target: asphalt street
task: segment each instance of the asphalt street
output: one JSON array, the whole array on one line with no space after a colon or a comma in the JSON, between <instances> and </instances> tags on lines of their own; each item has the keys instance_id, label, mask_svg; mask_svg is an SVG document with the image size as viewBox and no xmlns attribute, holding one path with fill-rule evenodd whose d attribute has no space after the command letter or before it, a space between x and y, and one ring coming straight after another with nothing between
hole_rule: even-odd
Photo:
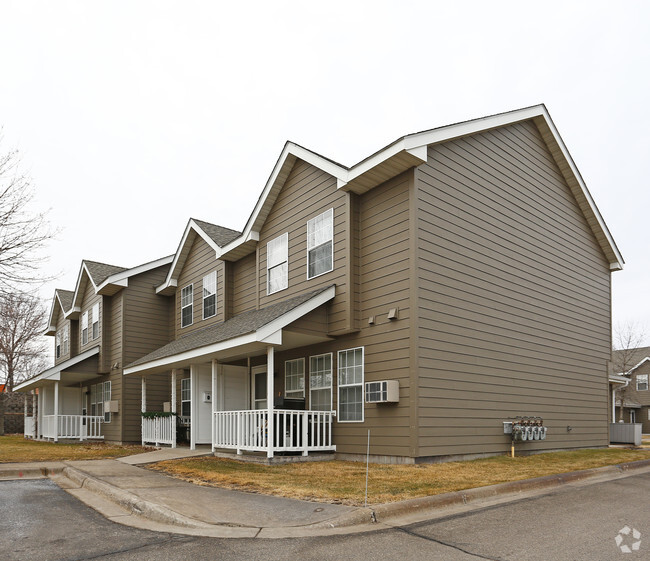
<instances>
[{"instance_id":1,"label":"asphalt street","mask_svg":"<svg viewBox=\"0 0 650 561\"><path fill-rule=\"evenodd\" d=\"M398 528L380 530L376 532L326 537L269 540L200 538L134 529L107 520L47 480L0 481L0 559L4 561L123 560L161 561L234 559L259 560L345 560L391 559L460 561L483 559L507 561L605 561L650 558L650 509L647 499L650 494L650 473L606 482L562 487L549 493Z\"/></svg>"}]
</instances>

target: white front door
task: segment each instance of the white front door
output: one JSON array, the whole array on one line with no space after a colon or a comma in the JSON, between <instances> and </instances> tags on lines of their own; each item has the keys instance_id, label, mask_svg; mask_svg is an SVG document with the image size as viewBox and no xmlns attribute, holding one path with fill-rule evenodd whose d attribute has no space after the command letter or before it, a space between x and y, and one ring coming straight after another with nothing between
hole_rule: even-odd
<instances>
[{"instance_id":1,"label":"white front door","mask_svg":"<svg viewBox=\"0 0 650 561\"><path fill-rule=\"evenodd\" d=\"M219 365L219 373L217 409L221 411L234 411L247 410L249 407L249 383L248 368L244 366Z\"/></svg>"}]
</instances>

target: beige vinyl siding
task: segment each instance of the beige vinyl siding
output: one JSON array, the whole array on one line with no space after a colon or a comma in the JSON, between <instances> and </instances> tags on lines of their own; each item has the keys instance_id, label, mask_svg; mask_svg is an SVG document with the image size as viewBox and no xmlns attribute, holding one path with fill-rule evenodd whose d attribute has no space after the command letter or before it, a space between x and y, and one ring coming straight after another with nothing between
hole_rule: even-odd
<instances>
[{"instance_id":1,"label":"beige vinyl siding","mask_svg":"<svg viewBox=\"0 0 650 561\"><path fill-rule=\"evenodd\" d=\"M323 171L301 160L297 160L275 202L260 233L259 250L259 304L261 308L285 299L329 285L336 284L336 297L330 308L330 330L349 328L346 301L346 273L347 259L345 210L346 194L336 189L336 179ZM307 280L307 222L318 215L333 208L334 241L333 270L312 279ZM267 243L285 233L288 233L288 288L267 296L267 286L266 253Z\"/></svg>"},{"instance_id":2,"label":"beige vinyl siding","mask_svg":"<svg viewBox=\"0 0 650 561\"><path fill-rule=\"evenodd\" d=\"M549 428L547 441L521 444L523 450L607 445L607 362L610 358L610 275L608 262L533 122L524 122L429 148L429 162L417 168L417 224L419 235L417 281L419 288L418 339L419 389L419 456L505 452L510 442L503 434L502 421L518 415L541 416Z\"/></svg>"},{"instance_id":3,"label":"beige vinyl siding","mask_svg":"<svg viewBox=\"0 0 650 561\"><path fill-rule=\"evenodd\" d=\"M247 311L252 310L256 308L256 284L257 280L256 271L256 254L253 253L233 263L231 267L233 279L232 280L232 315L235 316Z\"/></svg>"},{"instance_id":4,"label":"beige vinyl siding","mask_svg":"<svg viewBox=\"0 0 650 561\"><path fill-rule=\"evenodd\" d=\"M81 311L79 315L79 330L78 334L79 350L80 354L102 343L102 322L103 312L101 303L102 295L96 295L92 284L88 278L83 291L81 305ZM93 318L91 316L93 304L99 303L99 313L100 317L99 324L99 335L97 339L92 339L92 328ZM82 337L81 322L82 315L87 311L89 316L88 327L88 343L82 344L81 335ZM102 351L100 349L100 366L103 361Z\"/></svg>"},{"instance_id":5,"label":"beige vinyl siding","mask_svg":"<svg viewBox=\"0 0 650 561\"><path fill-rule=\"evenodd\" d=\"M64 314L60 311L57 318L56 325L56 333L61 333L61 355L57 360L56 355L56 335L53 337L55 364L56 365L62 362L71 358L72 343L71 338L72 333L71 330L71 321L64 318ZM64 347L63 340L63 332L66 325L68 325L69 333L68 341L69 343L68 347L68 352L66 353L63 352Z\"/></svg>"},{"instance_id":6,"label":"beige vinyl siding","mask_svg":"<svg viewBox=\"0 0 650 561\"><path fill-rule=\"evenodd\" d=\"M170 310L173 306L173 299L155 294L155 287L163 282L167 271L166 267L161 267L129 278L128 288L124 292L123 323L124 343L122 367L171 341ZM124 424L122 440L126 442L137 442L141 440L141 378L137 376L122 376L123 390L121 410L121 417ZM170 387L167 374L147 376L147 409L151 411L162 411L162 403L169 400Z\"/></svg>"},{"instance_id":7,"label":"beige vinyl siding","mask_svg":"<svg viewBox=\"0 0 650 561\"><path fill-rule=\"evenodd\" d=\"M642 431L644 435L650 433L650 421L648 418L648 406L650 406L650 389L637 391L637 375L648 375L650 380L650 362L646 362L633 372L630 383L623 393L624 400L636 403L642 405L642 408L636 410L636 423L642 423ZM625 422L629 422L629 413L626 407L624 418ZM617 407L617 413L616 422L620 417L619 408ZM621 393L617 392L616 398L620 400Z\"/></svg>"},{"instance_id":8,"label":"beige vinyl siding","mask_svg":"<svg viewBox=\"0 0 650 561\"><path fill-rule=\"evenodd\" d=\"M178 279L176 294L175 313L176 334L177 338L196 330L224 321L224 304L225 300L224 283L225 268L223 262L215 259L215 251L197 234L191 247L187 258ZM217 271L216 315L203 321L203 277L214 271ZM193 321L191 325L181 328L181 290L190 284L193 284Z\"/></svg>"}]
</instances>

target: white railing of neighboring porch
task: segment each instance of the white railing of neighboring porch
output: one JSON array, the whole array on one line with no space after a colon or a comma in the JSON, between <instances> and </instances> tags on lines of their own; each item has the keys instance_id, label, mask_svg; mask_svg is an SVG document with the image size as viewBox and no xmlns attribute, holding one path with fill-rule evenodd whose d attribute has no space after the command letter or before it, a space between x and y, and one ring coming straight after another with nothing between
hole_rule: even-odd
<instances>
[{"instance_id":1,"label":"white railing of neighboring porch","mask_svg":"<svg viewBox=\"0 0 650 561\"><path fill-rule=\"evenodd\" d=\"M24 417L24 437L34 438L35 434L34 435L35 425L35 421L34 417Z\"/></svg>"},{"instance_id":2,"label":"white railing of neighboring porch","mask_svg":"<svg viewBox=\"0 0 650 561\"><path fill-rule=\"evenodd\" d=\"M90 439L103 439L102 428L102 424L104 420L103 416L65 415L45 415L42 419L43 426L41 433L44 438L63 439L77 439L81 440Z\"/></svg>"},{"instance_id":3,"label":"white railing of neighboring porch","mask_svg":"<svg viewBox=\"0 0 650 561\"><path fill-rule=\"evenodd\" d=\"M336 447L332 442L332 430L334 411L317 411L273 410L274 428L273 451L278 452L288 451L301 452L305 455L311 451L335 451ZM254 451L266 451L269 447L267 424L268 414L267 410L245 410L241 411L219 411L214 413L213 438L213 447L220 448Z\"/></svg>"},{"instance_id":4,"label":"white railing of neighboring porch","mask_svg":"<svg viewBox=\"0 0 650 561\"><path fill-rule=\"evenodd\" d=\"M151 444L158 446L162 444L167 444L176 447L176 416L172 416L156 417L142 417L142 445Z\"/></svg>"}]
</instances>

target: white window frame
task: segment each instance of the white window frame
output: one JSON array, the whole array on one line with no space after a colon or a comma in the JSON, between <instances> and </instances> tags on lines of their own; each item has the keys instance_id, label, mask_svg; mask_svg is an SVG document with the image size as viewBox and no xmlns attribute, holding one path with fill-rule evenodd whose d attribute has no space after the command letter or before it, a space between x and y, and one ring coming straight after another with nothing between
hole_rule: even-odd
<instances>
[{"instance_id":1,"label":"white window frame","mask_svg":"<svg viewBox=\"0 0 650 561\"><path fill-rule=\"evenodd\" d=\"M88 326L88 310L82 313L81 322L81 344L84 345L88 343L88 337L89 333Z\"/></svg>"},{"instance_id":2,"label":"white window frame","mask_svg":"<svg viewBox=\"0 0 650 561\"><path fill-rule=\"evenodd\" d=\"M103 402L110 401L112 392L112 386L111 381L105 381L103 384ZM110 423L112 418L112 413L104 411L104 423Z\"/></svg>"},{"instance_id":3,"label":"white window frame","mask_svg":"<svg viewBox=\"0 0 650 561\"><path fill-rule=\"evenodd\" d=\"M91 312L91 326L90 333L92 340L99 338L99 303L95 303L92 307Z\"/></svg>"},{"instance_id":4,"label":"white window frame","mask_svg":"<svg viewBox=\"0 0 650 561\"><path fill-rule=\"evenodd\" d=\"M90 396L91 404L91 416L103 416L106 423L106 415L104 411L105 392L104 383L99 383L91 386L91 392ZM109 387L109 397L111 392L110 383L108 381ZM110 423L110 413L108 413L109 417L108 418Z\"/></svg>"},{"instance_id":5,"label":"white window frame","mask_svg":"<svg viewBox=\"0 0 650 561\"><path fill-rule=\"evenodd\" d=\"M62 334L61 330L56 332L55 341L55 355L56 359L60 358L62 353L62 343L61 345L62 338Z\"/></svg>"},{"instance_id":6,"label":"white window frame","mask_svg":"<svg viewBox=\"0 0 650 561\"><path fill-rule=\"evenodd\" d=\"M305 397L305 358L299 358L285 361L285 396L288 398L299 399ZM288 387L289 378L298 380L298 388L289 390ZM292 370L294 365L300 365L297 371Z\"/></svg>"},{"instance_id":7,"label":"white window frame","mask_svg":"<svg viewBox=\"0 0 650 561\"><path fill-rule=\"evenodd\" d=\"M328 273L334 270L334 231L333 208L332 208L314 217L307 222L307 279L309 280ZM331 268L313 275L310 275L310 252L326 244L327 243L331 243ZM330 237L319 243L316 243L319 230L314 230L319 219L328 220L330 224Z\"/></svg>"},{"instance_id":8,"label":"white window frame","mask_svg":"<svg viewBox=\"0 0 650 561\"><path fill-rule=\"evenodd\" d=\"M90 386L90 404L91 416L96 416L97 409L96 408L96 401L97 385L94 384Z\"/></svg>"},{"instance_id":9,"label":"white window frame","mask_svg":"<svg viewBox=\"0 0 650 561\"><path fill-rule=\"evenodd\" d=\"M337 422L346 423L363 423L365 418L365 394L364 390L365 372L365 354L364 347L355 347L355 348L340 350L337 354L337 385L338 389L337 394ZM341 390L353 387L358 387L361 395L361 419L344 419L341 415ZM361 351L361 381L359 382L341 384L342 375L341 356L345 353L354 352L359 350Z\"/></svg>"},{"instance_id":10,"label":"white window frame","mask_svg":"<svg viewBox=\"0 0 650 561\"><path fill-rule=\"evenodd\" d=\"M181 417L191 417L191 377L181 379L181 393L180 391L181 399L181 407L180 409ZM183 409L183 403L189 403L189 414L184 416ZM185 400L184 396L188 397Z\"/></svg>"},{"instance_id":11,"label":"white window frame","mask_svg":"<svg viewBox=\"0 0 650 561\"><path fill-rule=\"evenodd\" d=\"M648 374L637 374L636 377L636 390L639 391L648 391L649 385ZM640 378L642 378L643 379L645 384L645 388L640 388Z\"/></svg>"},{"instance_id":12,"label":"white window frame","mask_svg":"<svg viewBox=\"0 0 650 561\"><path fill-rule=\"evenodd\" d=\"M181 315L180 320L181 328L184 328L193 325L193 297L194 299L193 290L193 282L183 288L181 291ZM183 310L188 307L191 309L190 318L190 323L183 325ZM188 304L183 305L184 293L187 289L190 289L190 300Z\"/></svg>"},{"instance_id":13,"label":"white window frame","mask_svg":"<svg viewBox=\"0 0 650 561\"><path fill-rule=\"evenodd\" d=\"M202 296L203 294L202 303L202 319L207 319L216 316L217 312L217 275L216 271L213 271L204 277L202 283L203 289ZM206 300L211 297L214 297L214 312L210 315L206 315ZM213 292L205 293L213 287Z\"/></svg>"},{"instance_id":14,"label":"white window frame","mask_svg":"<svg viewBox=\"0 0 650 561\"><path fill-rule=\"evenodd\" d=\"M275 238L267 243L267 295L273 294L288 288L288 232ZM280 281L275 289L272 289L271 282L271 271L279 270L281 273Z\"/></svg>"},{"instance_id":15,"label":"white window frame","mask_svg":"<svg viewBox=\"0 0 650 561\"><path fill-rule=\"evenodd\" d=\"M69 324L66 323L63 328L63 343L62 354L66 356L69 352Z\"/></svg>"},{"instance_id":16,"label":"white window frame","mask_svg":"<svg viewBox=\"0 0 650 561\"><path fill-rule=\"evenodd\" d=\"M333 395L333 386L332 382L333 378L333 352L317 355L309 356L309 389L310 393L309 406L310 410L314 410L313 405L312 392L329 389L330 400L329 401L329 408L325 411L332 411ZM312 367L312 360L322 358L325 357L329 357L330 362L329 377L329 385L315 385L313 377L315 373ZM322 370L323 371L317 371L319 375L323 376L326 371Z\"/></svg>"}]
</instances>

